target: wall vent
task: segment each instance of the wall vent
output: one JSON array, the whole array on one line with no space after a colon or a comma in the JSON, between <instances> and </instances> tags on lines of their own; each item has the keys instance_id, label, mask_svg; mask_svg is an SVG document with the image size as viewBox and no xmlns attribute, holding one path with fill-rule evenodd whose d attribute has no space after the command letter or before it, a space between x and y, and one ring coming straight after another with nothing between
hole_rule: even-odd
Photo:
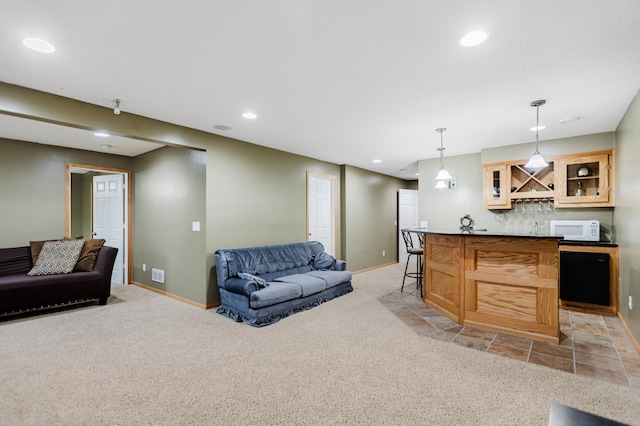
<instances>
[{"instance_id":1,"label":"wall vent","mask_svg":"<svg viewBox=\"0 0 640 426\"><path fill-rule=\"evenodd\" d=\"M165 277L165 271L160 269L152 268L152 281L160 283L164 283Z\"/></svg>"}]
</instances>

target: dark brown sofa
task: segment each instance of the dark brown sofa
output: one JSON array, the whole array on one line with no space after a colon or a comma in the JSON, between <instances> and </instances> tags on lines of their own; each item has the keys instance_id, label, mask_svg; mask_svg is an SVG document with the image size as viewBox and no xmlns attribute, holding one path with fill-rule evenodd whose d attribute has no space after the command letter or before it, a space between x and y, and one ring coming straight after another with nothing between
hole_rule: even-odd
<instances>
[{"instance_id":1,"label":"dark brown sofa","mask_svg":"<svg viewBox=\"0 0 640 426\"><path fill-rule=\"evenodd\" d=\"M112 272L118 249L107 246L101 247L91 272L73 272L68 274L56 275L31 276L27 275L33 266L30 246L0 249L0 317L8 315L28 312L34 310L51 308L59 306L83 302L96 301L101 305L105 305L110 294Z\"/></svg>"}]
</instances>

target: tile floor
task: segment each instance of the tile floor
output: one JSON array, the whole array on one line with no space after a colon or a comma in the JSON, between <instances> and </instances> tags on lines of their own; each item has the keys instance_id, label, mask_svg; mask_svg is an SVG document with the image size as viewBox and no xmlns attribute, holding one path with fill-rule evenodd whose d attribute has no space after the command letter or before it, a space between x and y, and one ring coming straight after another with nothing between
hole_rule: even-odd
<instances>
[{"instance_id":1,"label":"tile floor","mask_svg":"<svg viewBox=\"0 0 640 426\"><path fill-rule=\"evenodd\" d=\"M552 368L640 389L640 357L617 317L588 314L565 310L560 311L561 338L559 345L544 343L459 325L442 314L424 304L414 286L405 287L404 292L396 291L381 298L382 303L417 333L426 337L454 343L478 350L505 356L526 362L538 364Z\"/></svg>"}]
</instances>

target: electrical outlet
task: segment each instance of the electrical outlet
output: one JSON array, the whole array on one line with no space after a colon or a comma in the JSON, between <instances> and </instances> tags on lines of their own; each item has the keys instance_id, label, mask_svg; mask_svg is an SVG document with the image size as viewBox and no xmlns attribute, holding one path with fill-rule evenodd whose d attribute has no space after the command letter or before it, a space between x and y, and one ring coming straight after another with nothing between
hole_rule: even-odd
<instances>
[{"instance_id":1,"label":"electrical outlet","mask_svg":"<svg viewBox=\"0 0 640 426\"><path fill-rule=\"evenodd\" d=\"M384 249L382 252L382 255L383 257L386 256L386 253Z\"/></svg>"},{"instance_id":2,"label":"electrical outlet","mask_svg":"<svg viewBox=\"0 0 640 426\"><path fill-rule=\"evenodd\" d=\"M632 310L633 308L633 300L632 296L629 296L628 304L629 310Z\"/></svg>"}]
</instances>

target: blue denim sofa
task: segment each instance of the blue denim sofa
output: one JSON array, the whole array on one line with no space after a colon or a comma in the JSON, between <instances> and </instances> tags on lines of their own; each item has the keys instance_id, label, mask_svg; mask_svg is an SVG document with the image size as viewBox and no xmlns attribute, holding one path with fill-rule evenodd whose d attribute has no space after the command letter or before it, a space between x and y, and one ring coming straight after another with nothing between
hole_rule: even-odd
<instances>
[{"instance_id":1,"label":"blue denim sofa","mask_svg":"<svg viewBox=\"0 0 640 426\"><path fill-rule=\"evenodd\" d=\"M230 318L258 327L272 324L293 313L316 306L326 301L353 291L351 283L352 272L346 270L346 263L325 253L323 245L316 241L237 249L220 249L215 252L216 272L220 294L221 304L217 312Z\"/></svg>"}]
</instances>

